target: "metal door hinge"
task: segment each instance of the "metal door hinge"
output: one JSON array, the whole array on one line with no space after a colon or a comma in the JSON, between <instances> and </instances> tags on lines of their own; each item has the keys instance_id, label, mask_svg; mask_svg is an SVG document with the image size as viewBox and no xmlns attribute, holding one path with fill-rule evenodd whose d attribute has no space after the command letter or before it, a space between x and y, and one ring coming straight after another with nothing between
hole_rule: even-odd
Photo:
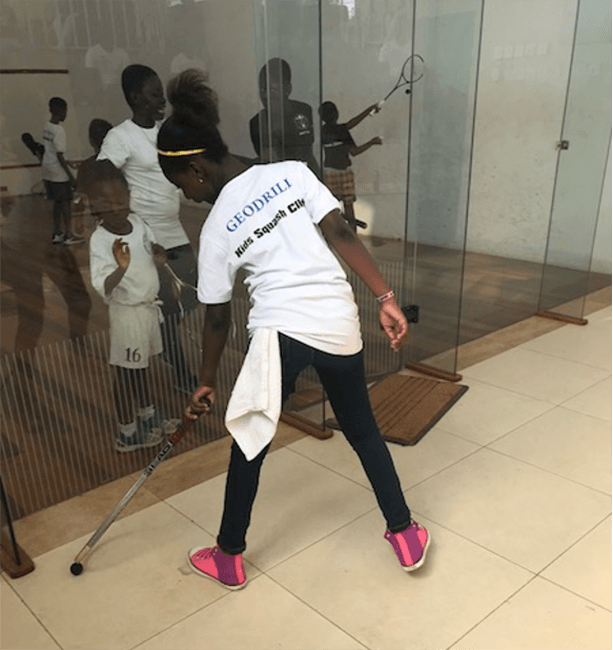
<instances>
[{"instance_id":1,"label":"metal door hinge","mask_svg":"<svg viewBox=\"0 0 613 650\"><path fill-rule=\"evenodd\" d=\"M562 140L557 142L556 147L557 150L568 150L569 148L569 144L570 144L568 140Z\"/></svg>"}]
</instances>

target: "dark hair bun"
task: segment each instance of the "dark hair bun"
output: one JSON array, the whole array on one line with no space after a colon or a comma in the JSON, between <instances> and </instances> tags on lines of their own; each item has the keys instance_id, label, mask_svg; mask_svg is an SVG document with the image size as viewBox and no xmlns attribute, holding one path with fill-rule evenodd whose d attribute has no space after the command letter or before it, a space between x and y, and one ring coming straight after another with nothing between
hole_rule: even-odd
<instances>
[{"instance_id":1,"label":"dark hair bun","mask_svg":"<svg viewBox=\"0 0 613 650\"><path fill-rule=\"evenodd\" d=\"M171 79L167 86L167 94L168 100L172 106L176 118L184 120L188 123L198 124L204 126L215 127L219 124L218 103L217 94L206 84L207 76L201 69L188 69Z\"/></svg>"}]
</instances>

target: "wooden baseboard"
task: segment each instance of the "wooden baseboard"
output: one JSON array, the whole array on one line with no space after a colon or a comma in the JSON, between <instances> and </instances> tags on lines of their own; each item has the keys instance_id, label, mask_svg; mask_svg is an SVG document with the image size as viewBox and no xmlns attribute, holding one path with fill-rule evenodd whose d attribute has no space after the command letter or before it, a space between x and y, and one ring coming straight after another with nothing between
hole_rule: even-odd
<instances>
[{"instance_id":1,"label":"wooden baseboard","mask_svg":"<svg viewBox=\"0 0 613 650\"><path fill-rule=\"evenodd\" d=\"M12 579L17 578L27 574L33 571L35 566L32 560L24 550L17 544L17 550L19 557L19 563L10 551L12 545L8 535L5 531L2 531L0 551L0 563L2 568Z\"/></svg>"},{"instance_id":2,"label":"wooden baseboard","mask_svg":"<svg viewBox=\"0 0 613 650\"><path fill-rule=\"evenodd\" d=\"M431 367L425 364L419 363L410 363L405 366L406 368L437 379L452 382L457 382L462 380L462 375L456 373L454 374L445 372Z\"/></svg>"},{"instance_id":3,"label":"wooden baseboard","mask_svg":"<svg viewBox=\"0 0 613 650\"><path fill-rule=\"evenodd\" d=\"M540 317L572 324L583 326L588 324L588 320L584 318L573 317L562 314L557 313L548 311L540 311L535 314Z\"/></svg>"}]
</instances>

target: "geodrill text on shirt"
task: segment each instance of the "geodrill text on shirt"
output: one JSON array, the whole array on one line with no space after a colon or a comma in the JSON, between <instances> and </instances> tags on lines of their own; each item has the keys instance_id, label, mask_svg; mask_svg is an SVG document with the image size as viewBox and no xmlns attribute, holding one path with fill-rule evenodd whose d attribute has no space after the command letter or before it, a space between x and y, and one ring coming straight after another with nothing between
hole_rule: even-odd
<instances>
[{"instance_id":1,"label":"geodrill text on shirt","mask_svg":"<svg viewBox=\"0 0 613 650\"><path fill-rule=\"evenodd\" d=\"M270 202L275 200L279 196L290 188L291 184L286 177L284 180L273 185L259 197L254 199L244 206L241 211L236 214L230 219L226 225L226 229L230 232L234 232L248 218L259 212Z\"/></svg>"}]
</instances>

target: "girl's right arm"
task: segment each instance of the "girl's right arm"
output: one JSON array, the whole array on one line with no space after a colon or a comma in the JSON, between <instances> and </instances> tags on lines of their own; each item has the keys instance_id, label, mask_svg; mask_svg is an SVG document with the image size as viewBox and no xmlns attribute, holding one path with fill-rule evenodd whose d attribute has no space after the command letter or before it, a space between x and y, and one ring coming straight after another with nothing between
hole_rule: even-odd
<instances>
[{"instance_id":1,"label":"girl's right arm","mask_svg":"<svg viewBox=\"0 0 613 650\"><path fill-rule=\"evenodd\" d=\"M199 385L190 397L190 401L185 411L186 418L194 420L201 415L210 411L210 407L201 400L206 397L211 404L214 402L217 370L226 341L231 323L231 302L207 305L202 337L202 361Z\"/></svg>"}]
</instances>

